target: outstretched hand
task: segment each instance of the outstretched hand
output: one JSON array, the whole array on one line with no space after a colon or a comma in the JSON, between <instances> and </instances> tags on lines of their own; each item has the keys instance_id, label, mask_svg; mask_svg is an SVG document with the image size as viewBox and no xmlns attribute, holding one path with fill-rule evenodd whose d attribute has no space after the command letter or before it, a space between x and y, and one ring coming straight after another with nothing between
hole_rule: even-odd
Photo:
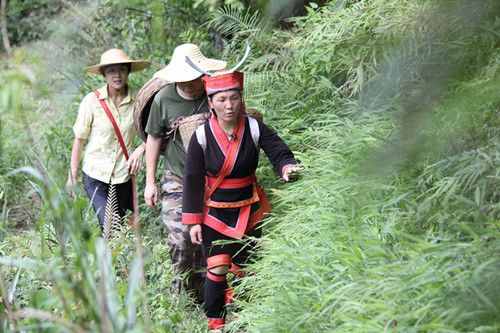
<instances>
[{"instance_id":1,"label":"outstretched hand","mask_svg":"<svg viewBox=\"0 0 500 333\"><path fill-rule=\"evenodd\" d=\"M282 172L282 179L286 182L293 181L297 179L301 170L303 169L300 165L296 164L288 164L283 167Z\"/></svg>"}]
</instances>

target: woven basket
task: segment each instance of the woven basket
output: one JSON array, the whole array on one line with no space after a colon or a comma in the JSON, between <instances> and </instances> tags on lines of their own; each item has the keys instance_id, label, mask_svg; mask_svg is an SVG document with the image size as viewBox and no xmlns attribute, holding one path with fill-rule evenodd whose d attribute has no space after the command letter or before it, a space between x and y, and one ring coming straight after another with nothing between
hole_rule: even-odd
<instances>
[{"instance_id":1,"label":"woven basket","mask_svg":"<svg viewBox=\"0 0 500 333\"><path fill-rule=\"evenodd\" d=\"M145 132L145 128L147 124L148 119L151 105L154 97L162 88L166 86L170 82L155 77L148 81L143 86L139 91L135 99L134 106L134 124L139 135L144 142L146 141L147 135Z\"/></svg>"},{"instance_id":2,"label":"woven basket","mask_svg":"<svg viewBox=\"0 0 500 333\"><path fill-rule=\"evenodd\" d=\"M187 151L191 138L197 128L204 123L210 118L210 112L204 112L206 113L201 113L193 115L186 117L180 117L176 122L176 127L174 124L174 128L177 127L183 145L186 151Z\"/></svg>"}]
</instances>

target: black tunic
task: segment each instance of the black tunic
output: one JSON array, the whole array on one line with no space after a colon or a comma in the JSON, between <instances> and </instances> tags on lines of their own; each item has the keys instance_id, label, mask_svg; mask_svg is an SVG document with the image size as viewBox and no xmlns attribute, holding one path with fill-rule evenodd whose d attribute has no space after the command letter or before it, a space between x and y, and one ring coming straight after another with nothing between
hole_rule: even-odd
<instances>
[{"instance_id":1,"label":"black tunic","mask_svg":"<svg viewBox=\"0 0 500 333\"><path fill-rule=\"evenodd\" d=\"M199 144L196 134L192 136L188 150L184 173L183 200L183 224L204 224L231 238L240 238L261 220L263 211L267 206L265 195L257 185L255 179L255 171L258 165L259 155L259 148L263 149L277 172L281 177L283 166L290 164L296 164L293 154L277 133L261 122L257 120L260 134L257 148L252 137L249 123L250 119L246 116L240 120L239 131L231 142L218 124L215 116L204 124L206 142L205 149ZM237 154L235 161L228 170L223 182L213 193L209 198L205 198L207 186L214 182L221 170L229 152L231 144ZM237 202L243 203L250 200L249 205L235 204L239 207L221 208L213 205L233 205ZM234 186L234 182L242 181L242 186ZM204 199L210 199L209 203Z\"/></svg>"}]
</instances>

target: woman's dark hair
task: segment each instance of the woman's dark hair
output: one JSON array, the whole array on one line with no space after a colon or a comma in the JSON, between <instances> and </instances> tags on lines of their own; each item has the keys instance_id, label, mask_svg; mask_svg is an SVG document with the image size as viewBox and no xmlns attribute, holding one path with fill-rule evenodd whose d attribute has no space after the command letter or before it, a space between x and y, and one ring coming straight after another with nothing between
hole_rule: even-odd
<instances>
[{"instance_id":1,"label":"woman's dark hair","mask_svg":"<svg viewBox=\"0 0 500 333\"><path fill-rule=\"evenodd\" d=\"M114 65L109 65L100 67L100 69L99 69L102 76L104 76L104 72L105 68L111 66L116 65L120 65L118 64L112 64ZM132 68L132 64L130 63L123 63L123 65L127 65L128 73L129 75L130 73Z\"/></svg>"}]
</instances>

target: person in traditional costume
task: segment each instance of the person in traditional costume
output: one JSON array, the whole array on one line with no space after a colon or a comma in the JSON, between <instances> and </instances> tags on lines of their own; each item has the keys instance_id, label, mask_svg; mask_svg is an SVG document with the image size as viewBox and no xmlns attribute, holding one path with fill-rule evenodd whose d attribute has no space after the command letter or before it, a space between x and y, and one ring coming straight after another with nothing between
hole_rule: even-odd
<instances>
[{"instance_id":1,"label":"person in traditional costume","mask_svg":"<svg viewBox=\"0 0 500 333\"><path fill-rule=\"evenodd\" d=\"M204 305L210 331L223 329L225 322L225 304L229 302L231 290L228 286L226 276L229 272L242 277L242 268L247 265L254 240L261 236L261 229L257 226L267 212L271 209L264 192L257 183L255 172L258 165L260 148L262 148L281 178L286 181L293 179L299 169L293 154L277 133L261 121L247 115L242 95L243 91L243 73L235 71L228 73L203 77L204 84L212 114L211 118L204 124L198 127L189 144L184 174L182 222L190 227L190 236L193 243L202 245L207 260L207 275L204 290Z\"/></svg>"},{"instance_id":2,"label":"person in traditional costume","mask_svg":"<svg viewBox=\"0 0 500 333\"><path fill-rule=\"evenodd\" d=\"M139 71L150 65L148 61L130 59L122 49L109 49L101 55L100 63L86 68L89 73L103 76L106 82L104 86L86 95L80 104L76 121L73 127L74 139L72 147L70 167L67 183L68 188L73 188L77 182L82 151L84 150L82 172L83 185L97 215L101 228L105 227L106 220L118 216L123 219L127 210L133 210L133 185L130 177L140 170L142 156L145 149L143 144L130 152L136 133L133 121L133 99L128 84L128 77L131 72ZM106 218L106 207L109 215Z\"/></svg>"},{"instance_id":3,"label":"person in traditional costume","mask_svg":"<svg viewBox=\"0 0 500 333\"><path fill-rule=\"evenodd\" d=\"M146 149L146 182L144 192L145 203L150 207L154 207L161 202L161 219L167 231L167 242L174 274L171 286L171 293L178 295L185 290L194 297L196 301L201 302L204 279L204 272L203 257L200 246L190 242L189 230L181 221L182 199L182 182L187 142L183 142L178 125L180 120L209 112L207 99L201 78L202 74L187 64L185 60L188 56L192 61L205 70L220 70L226 68L226 62L205 57L197 45L190 43L178 45L174 50L169 64L153 76L169 82L153 97L145 130L147 134ZM160 187L157 186L156 171L160 155L164 156L164 170ZM165 146L162 154L162 145Z\"/></svg>"}]
</instances>

